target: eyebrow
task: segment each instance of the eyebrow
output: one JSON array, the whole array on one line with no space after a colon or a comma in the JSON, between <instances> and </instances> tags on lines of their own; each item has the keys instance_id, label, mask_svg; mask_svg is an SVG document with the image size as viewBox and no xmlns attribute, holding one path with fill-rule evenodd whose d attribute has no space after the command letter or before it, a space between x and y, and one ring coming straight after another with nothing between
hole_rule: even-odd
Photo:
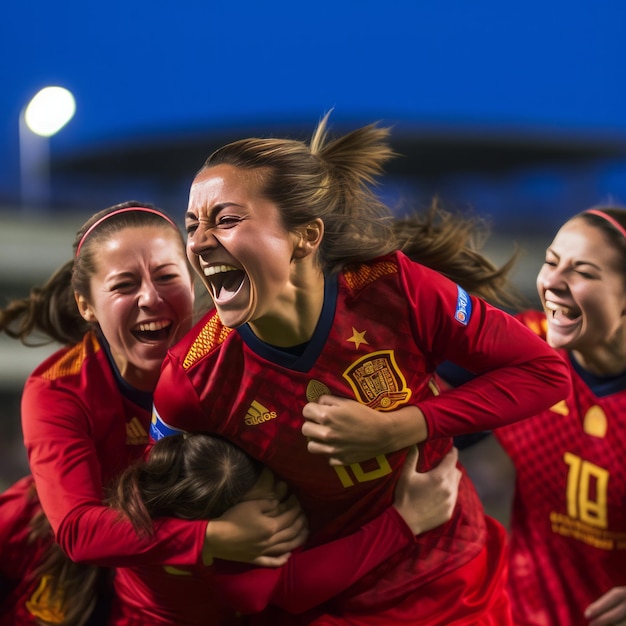
<instances>
[{"instance_id":1,"label":"eyebrow","mask_svg":"<svg viewBox=\"0 0 626 626\"><path fill-rule=\"evenodd\" d=\"M596 264L590 261L582 260L577 260L572 264L576 268L580 266L589 266L599 271L602 271L602 268ZM546 248L546 253L550 253L555 257L560 260L561 256L554 251L551 247Z\"/></svg>"},{"instance_id":2,"label":"eyebrow","mask_svg":"<svg viewBox=\"0 0 626 626\"><path fill-rule=\"evenodd\" d=\"M227 201L227 202L218 203L211 207L208 211L209 217L217 213L222 210L230 207L234 207L243 208L243 205L239 204L239 203ZM196 215L189 211L187 211L185 215L185 219L197 220L198 218Z\"/></svg>"}]
</instances>

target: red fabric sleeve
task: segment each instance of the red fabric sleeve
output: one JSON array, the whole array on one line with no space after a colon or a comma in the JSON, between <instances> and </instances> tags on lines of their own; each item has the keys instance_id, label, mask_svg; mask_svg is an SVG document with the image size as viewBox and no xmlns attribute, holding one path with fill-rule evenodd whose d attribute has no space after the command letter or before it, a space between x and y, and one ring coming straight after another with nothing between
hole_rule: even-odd
<instances>
[{"instance_id":1,"label":"red fabric sleeve","mask_svg":"<svg viewBox=\"0 0 626 626\"><path fill-rule=\"evenodd\" d=\"M472 313L466 325L457 321L455 315L458 293L456 284L425 268L421 268L419 277L411 275L415 270L405 266L403 280L415 314L415 338L426 352L432 355L436 365L444 361L451 361L478 376L466 384L438 396L432 396L418 403L425 416L430 438L447 437L487 430L526 418L545 410L567 396L570 384L568 368L562 358L539 337L512 316L475 297L471 297ZM427 315L419 315L425 301L431 309ZM427 286L427 293L420 293Z\"/></svg>"},{"instance_id":2,"label":"red fabric sleeve","mask_svg":"<svg viewBox=\"0 0 626 626\"><path fill-rule=\"evenodd\" d=\"M39 503L34 492L31 492L33 482L31 476L25 476L0 494L0 554L2 558L0 562L0 576L5 575L9 579L17 579L25 576L31 563L31 556L39 550L43 540L35 543L30 540L30 524L34 516L40 509Z\"/></svg>"},{"instance_id":3,"label":"red fabric sleeve","mask_svg":"<svg viewBox=\"0 0 626 626\"><path fill-rule=\"evenodd\" d=\"M156 563L167 565L201 565L201 556L207 522L164 519L155 525L155 536L148 538L138 537L129 521L120 519L118 512L102 504L104 473L99 454L124 454L123 450L103 452L96 449L94 426L85 415L85 410L75 396L58 389L53 389L41 378L31 378L27 383L22 400L22 424L31 468L42 507L48 517L59 544L73 561L102 566L126 566Z\"/></svg>"},{"instance_id":4,"label":"red fabric sleeve","mask_svg":"<svg viewBox=\"0 0 626 626\"><path fill-rule=\"evenodd\" d=\"M415 541L414 535L394 507L389 507L385 512L352 534L334 541L292 554L286 565L277 569L263 568L245 569L239 564L222 561L216 563L213 567L217 585L225 600L237 610L245 614L260 612L270 603L278 606L292 613L301 613L323 603L346 589L399 550Z\"/></svg>"}]
</instances>

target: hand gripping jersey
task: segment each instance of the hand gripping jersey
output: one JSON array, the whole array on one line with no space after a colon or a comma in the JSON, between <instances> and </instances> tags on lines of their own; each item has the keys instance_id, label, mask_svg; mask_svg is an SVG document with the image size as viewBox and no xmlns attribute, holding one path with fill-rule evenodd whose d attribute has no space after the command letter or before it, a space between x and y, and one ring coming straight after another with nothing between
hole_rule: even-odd
<instances>
[{"instance_id":1,"label":"hand gripping jersey","mask_svg":"<svg viewBox=\"0 0 626 626\"><path fill-rule=\"evenodd\" d=\"M290 485L308 515L312 546L350 533L389 506L406 454L405 450L346 467L331 467L323 456L309 454L301 430L303 405L325 393L352 398L384 412L412 403L419 405L426 417L431 440L420 446L419 469L426 470L436 465L450 447L453 435L484 430L525 417L564 397L568 382L565 363L553 351L514 318L467 294L453 282L397 253L348 269L326 280L324 307L314 335L302 354L292 355L259 342L246 325L236 330L224 327L213 310L167 356L155 394L152 432L155 439L178 430L220 433L262 461ZM340 614L385 615L399 605L411 616L424 615L429 600L414 592L437 578L451 575L447 596L436 598L439 607L448 602L475 621L492 599L483 582L501 567L499 559L486 559L493 571L481 570L469 583L454 587L454 573L483 554L489 535L496 553L501 556L502 533L490 522L486 526L482 507L467 477L463 479L456 514L448 523L417 538L416 543L397 554L335 599L327 610ZM432 390L432 371L443 360L452 360L481 376L460 388L437 397ZM432 625L450 623L450 612L443 621L423 621ZM471 602L464 602L463 594L475 594Z\"/></svg>"},{"instance_id":2,"label":"hand gripping jersey","mask_svg":"<svg viewBox=\"0 0 626 626\"><path fill-rule=\"evenodd\" d=\"M516 624L537 626L563 624L574 626L588 624L583 614L586 607L613 587L626 585L626 420L626 375L603 378L592 377L563 352L569 364L572 382L571 391L565 399L533 418L495 431L496 436L512 460L516 470L516 486L511 522L510 586ZM545 314L538 312L526 312L518 317L544 339L546 327Z\"/></svg>"}]
</instances>

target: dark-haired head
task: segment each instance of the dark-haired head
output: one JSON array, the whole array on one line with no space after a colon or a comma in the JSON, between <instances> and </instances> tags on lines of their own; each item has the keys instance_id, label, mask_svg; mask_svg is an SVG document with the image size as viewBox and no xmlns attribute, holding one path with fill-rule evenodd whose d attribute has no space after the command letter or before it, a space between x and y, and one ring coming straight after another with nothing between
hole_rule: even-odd
<instances>
[{"instance_id":1,"label":"dark-haired head","mask_svg":"<svg viewBox=\"0 0 626 626\"><path fill-rule=\"evenodd\" d=\"M164 516L171 516L187 519L209 519L217 517L242 500L258 482L264 467L235 445L219 437L202 434L181 434L164 438L156 442L150 452L148 460L131 467L123 474L110 498L111 505L123 512L141 532L151 532L153 518Z\"/></svg>"}]
</instances>

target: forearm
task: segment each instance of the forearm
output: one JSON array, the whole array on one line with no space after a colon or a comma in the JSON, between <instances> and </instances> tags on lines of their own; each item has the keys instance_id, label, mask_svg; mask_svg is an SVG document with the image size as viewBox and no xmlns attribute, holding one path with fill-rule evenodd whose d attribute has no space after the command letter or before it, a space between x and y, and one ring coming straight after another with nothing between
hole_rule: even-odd
<instances>
[{"instance_id":1,"label":"forearm","mask_svg":"<svg viewBox=\"0 0 626 626\"><path fill-rule=\"evenodd\" d=\"M392 436L391 448L385 452L391 452L406 448L411 445L419 444L428 439L428 426L423 412L418 406L410 405L388 413L390 424L390 432Z\"/></svg>"},{"instance_id":2,"label":"forearm","mask_svg":"<svg viewBox=\"0 0 626 626\"><path fill-rule=\"evenodd\" d=\"M559 359L558 365L564 365L556 354L544 358L538 357L531 362L507 366L481 375L455 389L443 392L440 396L429 398L420 403L425 420L429 438L455 436L493 429L531 416L541 412L566 397L569 387L569 380L562 367L555 367L555 358Z\"/></svg>"},{"instance_id":3,"label":"forearm","mask_svg":"<svg viewBox=\"0 0 626 626\"><path fill-rule=\"evenodd\" d=\"M248 570L231 563L219 562L213 567L220 592L233 607L245 614L260 612L270 604L274 604L292 613L301 613L327 601L340 593L401 549L416 540L414 536L394 507L390 508L354 533L338 540L299 552L294 552L288 562L280 569L257 568Z\"/></svg>"},{"instance_id":4,"label":"forearm","mask_svg":"<svg viewBox=\"0 0 626 626\"><path fill-rule=\"evenodd\" d=\"M59 526L56 540L71 560L81 563L112 567L157 564L162 565L185 566L201 564L201 556L207 521L186 521L174 519L162 519L155 522L154 535L148 536L139 536L129 521L120 518L118 512L105 506L81 506L70 513Z\"/></svg>"}]
</instances>

